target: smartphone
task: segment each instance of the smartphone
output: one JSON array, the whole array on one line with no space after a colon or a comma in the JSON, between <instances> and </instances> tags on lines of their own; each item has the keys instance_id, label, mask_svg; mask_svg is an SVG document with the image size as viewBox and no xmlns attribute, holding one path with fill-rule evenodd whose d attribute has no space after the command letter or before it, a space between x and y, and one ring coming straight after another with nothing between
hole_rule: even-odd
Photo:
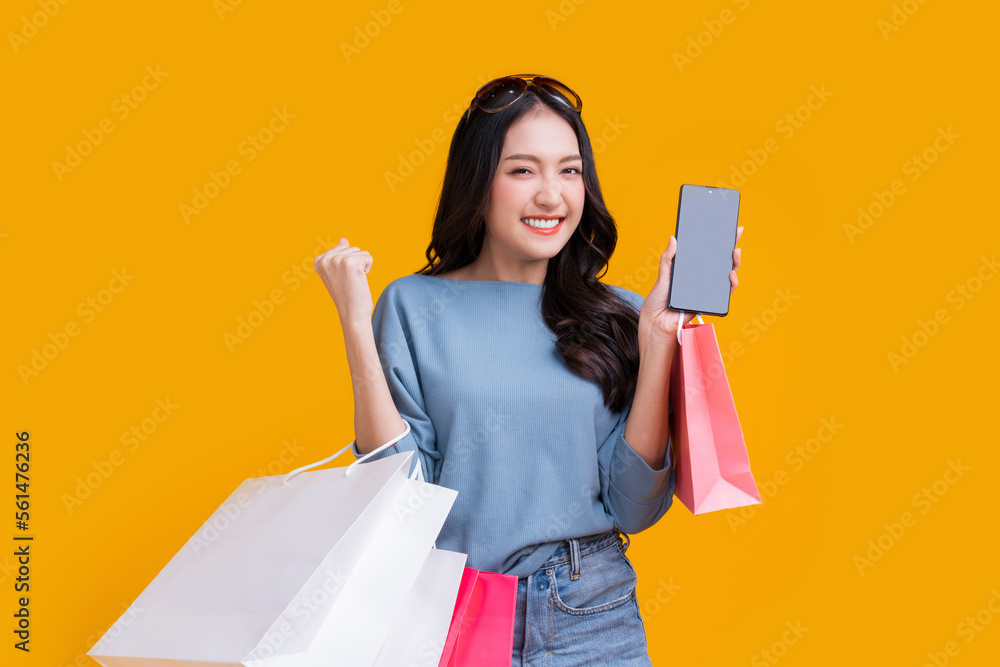
<instances>
[{"instance_id":1,"label":"smartphone","mask_svg":"<svg viewBox=\"0 0 1000 667\"><path fill-rule=\"evenodd\" d=\"M736 189L687 184L680 187L676 233L677 251L672 263L668 303L669 309L719 316L728 315L731 287L729 275L733 268L733 253L736 243L740 194Z\"/></svg>"}]
</instances>

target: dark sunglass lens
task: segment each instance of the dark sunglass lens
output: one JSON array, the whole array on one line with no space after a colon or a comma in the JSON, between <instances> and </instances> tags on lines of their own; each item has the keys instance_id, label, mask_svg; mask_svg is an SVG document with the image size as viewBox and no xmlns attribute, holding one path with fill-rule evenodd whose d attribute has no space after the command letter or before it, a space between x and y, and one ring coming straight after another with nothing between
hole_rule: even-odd
<instances>
[{"instance_id":1,"label":"dark sunglass lens","mask_svg":"<svg viewBox=\"0 0 1000 667\"><path fill-rule=\"evenodd\" d=\"M501 80L493 83L494 85L487 84L479 93L477 98L480 106L487 110L499 109L515 101L524 92L526 85L524 81L520 80Z\"/></svg>"},{"instance_id":2,"label":"dark sunglass lens","mask_svg":"<svg viewBox=\"0 0 1000 667\"><path fill-rule=\"evenodd\" d=\"M554 79L544 77L540 77L533 82L549 93L579 111L582 107L582 101L569 87Z\"/></svg>"}]
</instances>

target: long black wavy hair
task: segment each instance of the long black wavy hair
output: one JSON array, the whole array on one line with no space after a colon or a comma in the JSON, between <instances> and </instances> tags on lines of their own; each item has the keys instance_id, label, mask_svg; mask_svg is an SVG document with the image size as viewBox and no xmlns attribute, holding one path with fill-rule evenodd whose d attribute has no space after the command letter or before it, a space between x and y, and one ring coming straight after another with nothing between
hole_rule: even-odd
<instances>
[{"instance_id":1,"label":"long black wavy hair","mask_svg":"<svg viewBox=\"0 0 1000 667\"><path fill-rule=\"evenodd\" d=\"M459 120L450 145L441 194L426 255L427 264L415 273L433 275L458 269L475 261L481 250L486 230L484 217L508 128L517 120L543 103L568 122L578 138L586 194L582 216L577 230L557 255L549 259L543 289L541 308L545 323L557 337L556 348L571 372L597 383L603 391L605 407L619 413L635 391L639 356L637 335L638 317L635 308L599 281L617 244L617 227L603 200L590 140L580 114L570 107L529 88L516 103L498 112L485 113L477 109Z\"/></svg>"}]
</instances>

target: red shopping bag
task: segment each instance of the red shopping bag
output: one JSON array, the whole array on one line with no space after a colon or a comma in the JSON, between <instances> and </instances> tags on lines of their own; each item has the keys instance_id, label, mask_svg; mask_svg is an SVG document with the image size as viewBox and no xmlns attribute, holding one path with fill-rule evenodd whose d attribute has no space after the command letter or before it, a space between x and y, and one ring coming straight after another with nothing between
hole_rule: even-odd
<instances>
[{"instance_id":1,"label":"red shopping bag","mask_svg":"<svg viewBox=\"0 0 1000 667\"><path fill-rule=\"evenodd\" d=\"M680 346L671 369L670 394L673 411L676 482L675 495L695 515L707 512L761 503L761 499L750 469L747 451L714 329L712 324L692 322L682 327L679 333Z\"/></svg>"},{"instance_id":2,"label":"red shopping bag","mask_svg":"<svg viewBox=\"0 0 1000 667\"><path fill-rule=\"evenodd\" d=\"M446 640L439 667L509 667L512 657L514 621L518 580L515 576L488 572L466 567L461 581L451 624Z\"/></svg>"}]
</instances>

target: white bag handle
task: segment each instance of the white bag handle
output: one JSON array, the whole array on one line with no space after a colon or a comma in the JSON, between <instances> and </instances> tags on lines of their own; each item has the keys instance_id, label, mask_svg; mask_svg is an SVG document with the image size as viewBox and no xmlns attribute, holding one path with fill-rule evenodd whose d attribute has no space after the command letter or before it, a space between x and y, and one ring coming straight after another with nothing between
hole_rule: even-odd
<instances>
[{"instance_id":1,"label":"white bag handle","mask_svg":"<svg viewBox=\"0 0 1000 667\"><path fill-rule=\"evenodd\" d=\"M683 321L684 311L679 311L679 315L677 329L677 333L678 345L682 345L681 340L681 330ZM696 318L700 324L704 324L700 313L696 314Z\"/></svg>"},{"instance_id":2,"label":"white bag handle","mask_svg":"<svg viewBox=\"0 0 1000 667\"><path fill-rule=\"evenodd\" d=\"M345 472L345 476L350 474L353 468L375 454L393 445L408 434L411 430L410 423L403 419L405 426L404 432L368 453L362 456L348 466ZM324 459L298 468L286 474L283 480L283 485L287 484L294 475L333 460L352 448L356 441L353 441L342 449L334 454ZM418 459L414 472L409 475L409 479L415 479L419 481L424 481L422 473L422 467Z\"/></svg>"}]
</instances>

